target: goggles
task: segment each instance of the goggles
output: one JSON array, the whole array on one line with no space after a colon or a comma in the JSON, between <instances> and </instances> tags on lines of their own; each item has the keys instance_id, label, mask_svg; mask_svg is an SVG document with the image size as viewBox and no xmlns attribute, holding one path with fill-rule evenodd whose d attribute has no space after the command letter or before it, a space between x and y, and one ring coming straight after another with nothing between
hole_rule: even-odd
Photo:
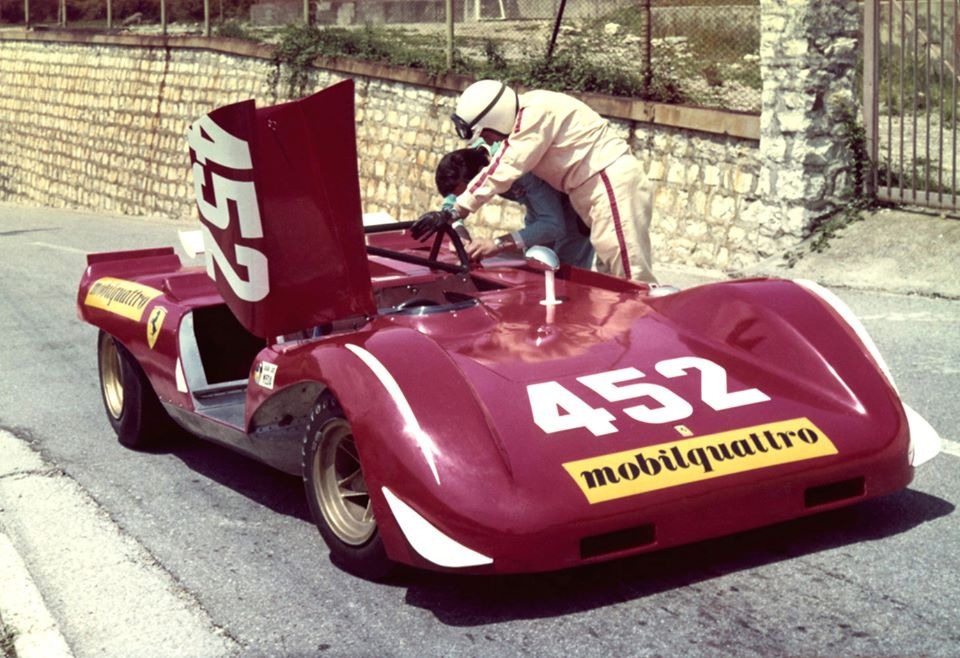
<instances>
[{"instance_id":1,"label":"goggles","mask_svg":"<svg viewBox=\"0 0 960 658\"><path fill-rule=\"evenodd\" d=\"M455 127L457 133L460 138L464 140L470 140L473 136L473 123L468 122L454 112L450 117Z\"/></svg>"},{"instance_id":2,"label":"goggles","mask_svg":"<svg viewBox=\"0 0 960 658\"><path fill-rule=\"evenodd\" d=\"M493 109L502 96L507 87L505 83L501 83L500 89L491 102L471 121L467 121L455 113L451 114L451 119L454 124L457 133L460 138L466 140L472 139L474 126Z\"/></svg>"}]
</instances>

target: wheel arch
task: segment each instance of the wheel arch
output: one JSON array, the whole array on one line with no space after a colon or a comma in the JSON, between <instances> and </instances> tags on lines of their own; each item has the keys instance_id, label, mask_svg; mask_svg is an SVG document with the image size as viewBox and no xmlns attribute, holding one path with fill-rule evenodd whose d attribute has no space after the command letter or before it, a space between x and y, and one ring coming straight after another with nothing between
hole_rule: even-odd
<instances>
[{"instance_id":1,"label":"wheel arch","mask_svg":"<svg viewBox=\"0 0 960 658\"><path fill-rule=\"evenodd\" d=\"M472 507L485 504L475 494L478 486L511 487L511 470L480 399L450 356L428 337L408 329L392 329L363 336L355 335L335 343L296 350L279 358L276 371L284 377L277 384L301 387L315 395L314 405L324 396L333 396L351 424L381 535L391 560L423 566L425 562L408 542L383 491L385 486L406 504L452 537L461 536L471 528ZM269 414L269 407L253 409L251 418L258 422Z\"/></svg>"}]
</instances>

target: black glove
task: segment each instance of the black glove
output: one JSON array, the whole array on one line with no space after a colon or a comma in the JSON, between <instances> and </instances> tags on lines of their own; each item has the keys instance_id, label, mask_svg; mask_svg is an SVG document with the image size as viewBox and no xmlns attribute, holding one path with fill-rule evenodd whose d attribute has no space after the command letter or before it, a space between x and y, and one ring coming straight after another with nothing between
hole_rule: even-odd
<instances>
[{"instance_id":1,"label":"black glove","mask_svg":"<svg viewBox=\"0 0 960 658\"><path fill-rule=\"evenodd\" d=\"M444 224L454 221L458 218L453 210L430 211L422 215L412 226L410 230L413 238L421 241L425 240L439 231Z\"/></svg>"}]
</instances>

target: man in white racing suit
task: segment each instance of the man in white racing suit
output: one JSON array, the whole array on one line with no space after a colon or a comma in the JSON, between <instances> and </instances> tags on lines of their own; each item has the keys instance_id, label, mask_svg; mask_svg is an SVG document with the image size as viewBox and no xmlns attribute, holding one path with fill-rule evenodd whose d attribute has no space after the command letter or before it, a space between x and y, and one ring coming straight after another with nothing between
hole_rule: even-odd
<instances>
[{"instance_id":1,"label":"man in white racing suit","mask_svg":"<svg viewBox=\"0 0 960 658\"><path fill-rule=\"evenodd\" d=\"M437 222L456 220L476 211L494 196L506 192L517 179L530 171L555 189L568 195L574 208L590 229L590 240L596 251L599 269L629 279L653 283L649 229L652 213L652 204L645 177L625 140L614 134L606 120L584 103L566 94L543 90L535 90L519 94L500 81L483 80L471 84L459 97L452 119L461 138L470 139L477 135L489 144L503 140L496 157L472 179L451 210L425 214L414 226L414 236L432 233Z\"/></svg>"}]
</instances>

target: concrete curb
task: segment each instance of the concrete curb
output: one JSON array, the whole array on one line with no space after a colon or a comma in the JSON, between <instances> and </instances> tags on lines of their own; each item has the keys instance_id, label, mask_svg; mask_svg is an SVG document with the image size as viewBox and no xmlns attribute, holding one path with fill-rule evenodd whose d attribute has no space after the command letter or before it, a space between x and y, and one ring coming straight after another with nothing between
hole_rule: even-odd
<instances>
[{"instance_id":1,"label":"concrete curb","mask_svg":"<svg viewBox=\"0 0 960 658\"><path fill-rule=\"evenodd\" d=\"M0 532L0 618L5 626L15 634L13 646L18 658L73 658L73 654L59 630L27 568L6 534Z\"/></svg>"},{"instance_id":2,"label":"concrete curb","mask_svg":"<svg viewBox=\"0 0 960 658\"><path fill-rule=\"evenodd\" d=\"M0 616L17 635L13 644L19 658L36 658L104 655L128 658L182 658L226 656L236 652L236 642L217 627L198 601L142 545L126 533L71 477L52 467L24 441L0 429L0 567Z\"/></svg>"},{"instance_id":3,"label":"concrete curb","mask_svg":"<svg viewBox=\"0 0 960 658\"><path fill-rule=\"evenodd\" d=\"M61 633L26 565L8 536L0 525L0 618L9 630L15 633L13 645L18 658L72 658L73 654ZM0 479L21 477L25 474L41 472L45 466L40 456L19 440L4 440L0 435L0 443L4 457L0 471ZM0 521L9 511L0 504Z\"/></svg>"}]
</instances>

